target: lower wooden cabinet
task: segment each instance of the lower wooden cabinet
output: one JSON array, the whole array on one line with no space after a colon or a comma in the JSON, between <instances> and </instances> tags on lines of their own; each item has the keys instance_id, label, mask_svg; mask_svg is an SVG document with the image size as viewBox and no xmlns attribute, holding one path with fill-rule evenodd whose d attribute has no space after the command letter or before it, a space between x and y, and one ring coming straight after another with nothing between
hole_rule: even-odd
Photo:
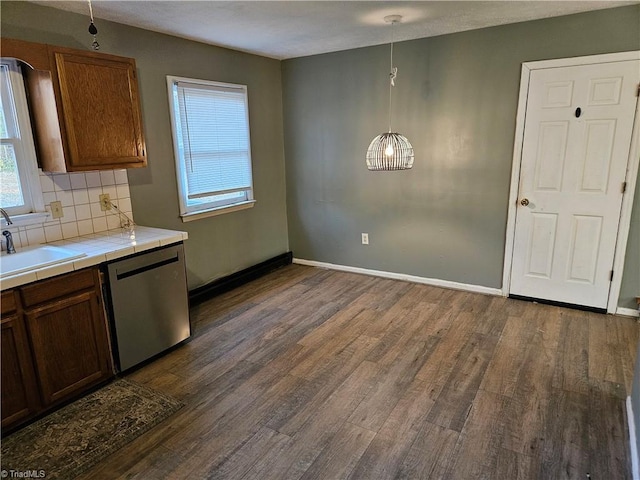
<instances>
[{"instance_id":1,"label":"lower wooden cabinet","mask_svg":"<svg viewBox=\"0 0 640 480\"><path fill-rule=\"evenodd\" d=\"M1 303L2 307L0 346L1 383L2 393L1 401L2 427L18 423L36 414L41 408L41 404L34 372L30 348L24 326L23 318L17 313L14 291L2 293Z\"/></svg>"},{"instance_id":2,"label":"lower wooden cabinet","mask_svg":"<svg viewBox=\"0 0 640 480\"><path fill-rule=\"evenodd\" d=\"M5 317L3 305L2 332L2 427L14 425L63 401L74 397L91 387L111 377L113 372L105 319L101 302L98 268L92 268L78 271L27 285L10 292L3 292L3 304L6 293L16 300L15 312Z\"/></svg>"}]
</instances>

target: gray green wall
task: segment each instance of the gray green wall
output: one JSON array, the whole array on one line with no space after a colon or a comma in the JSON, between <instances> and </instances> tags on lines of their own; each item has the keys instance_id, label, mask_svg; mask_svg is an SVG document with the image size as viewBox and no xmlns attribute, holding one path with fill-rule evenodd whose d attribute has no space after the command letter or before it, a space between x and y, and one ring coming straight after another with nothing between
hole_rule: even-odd
<instances>
[{"instance_id":1,"label":"gray green wall","mask_svg":"<svg viewBox=\"0 0 640 480\"><path fill-rule=\"evenodd\" d=\"M138 224L187 231L190 239L185 243L189 286L193 288L288 251L285 187L282 105L281 66L279 61L198 43L97 19L98 37L102 52L136 58L148 155L148 168L128 170L134 218ZM255 208L186 223L180 221L166 82L166 74L243 84L248 86L255 197L257 201ZM92 37L87 33L88 17L28 3L2 1L0 5L2 36L83 49L89 49Z\"/></svg>"},{"instance_id":2,"label":"gray green wall","mask_svg":"<svg viewBox=\"0 0 640 480\"><path fill-rule=\"evenodd\" d=\"M522 62L640 49L640 6L632 6L397 43L394 50L394 62L399 71L393 102L393 127L411 140L417 156L412 170L401 172L368 172L364 159L368 144L374 136L387 130L389 46L384 45L283 61L283 89L289 240L294 256L299 258L498 288L501 288L508 200L521 66ZM633 307L631 300L640 290L639 226L640 195L637 195L620 306ZM370 246L361 245L360 232L369 232Z\"/></svg>"}]
</instances>

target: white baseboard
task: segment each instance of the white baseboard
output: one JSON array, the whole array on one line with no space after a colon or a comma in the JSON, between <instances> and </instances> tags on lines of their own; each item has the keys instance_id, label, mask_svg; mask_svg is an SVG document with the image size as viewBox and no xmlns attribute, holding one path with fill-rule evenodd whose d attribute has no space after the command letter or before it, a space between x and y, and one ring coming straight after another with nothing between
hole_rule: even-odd
<instances>
[{"instance_id":1,"label":"white baseboard","mask_svg":"<svg viewBox=\"0 0 640 480\"><path fill-rule=\"evenodd\" d=\"M631 458L632 476L633 480L640 480L640 468L638 456L637 441L635 427L634 414L630 395L626 398L626 406L628 423Z\"/></svg>"},{"instance_id":2,"label":"white baseboard","mask_svg":"<svg viewBox=\"0 0 640 480\"><path fill-rule=\"evenodd\" d=\"M334 264L309 260L294 258L293 263L297 264L317 267L340 271L367 275L411 282L446 288L484 294L501 296L503 293L501 289L461 283L451 281L422 277L412 275L389 272Z\"/></svg>"},{"instance_id":3,"label":"white baseboard","mask_svg":"<svg viewBox=\"0 0 640 480\"><path fill-rule=\"evenodd\" d=\"M640 311L635 309L618 307L616 310L616 314L619 315L634 317L640 317Z\"/></svg>"}]
</instances>

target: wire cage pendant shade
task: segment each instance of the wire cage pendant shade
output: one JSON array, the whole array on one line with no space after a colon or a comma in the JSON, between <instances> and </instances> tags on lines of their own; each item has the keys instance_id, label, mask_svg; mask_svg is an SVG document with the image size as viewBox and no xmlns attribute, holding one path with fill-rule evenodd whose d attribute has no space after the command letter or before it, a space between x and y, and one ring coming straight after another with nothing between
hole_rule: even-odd
<instances>
[{"instance_id":1,"label":"wire cage pendant shade","mask_svg":"<svg viewBox=\"0 0 640 480\"><path fill-rule=\"evenodd\" d=\"M399 133L390 132L379 135L373 139L368 148L366 156L366 161L368 169L372 171L385 171L404 170L412 168L414 160L414 151L412 146L408 139Z\"/></svg>"},{"instance_id":2,"label":"wire cage pendant shade","mask_svg":"<svg viewBox=\"0 0 640 480\"><path fill-rule=\"evenodd\" d=\"M393 67L393 34L390 49L390 56L389 109L389 132L381 134L374 138L367 149L366 158L366 162L367 166L370 171L390 171L411 169L414 162L414 151L412 146L408 139L399 133L394 133L391 127L392 87L395 87L395 80L397 73L397 68ZM400 21L402 17L399 15L391 15L384 18L385 22L390 23L392 26Z\"/></svg>"}]
</instances>

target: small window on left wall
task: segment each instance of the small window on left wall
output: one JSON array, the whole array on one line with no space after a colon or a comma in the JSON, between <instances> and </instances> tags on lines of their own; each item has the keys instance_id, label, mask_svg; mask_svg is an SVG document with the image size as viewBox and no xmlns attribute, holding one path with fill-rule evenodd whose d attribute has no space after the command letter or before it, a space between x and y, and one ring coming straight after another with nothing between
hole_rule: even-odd
<instances>
[{"instance_id":1,"label":"small window on left wall","mask_svg":"<svg viewBox=\"0 0 640 480\"><path fill-rule=\"evenodd\" d=\"M20 69L15 61L7 59L0 59L0 92L2 105L0 119L0 206L11 215L26 214L44 210L35 150L32 133L28 107L22 74Z\"/></svg>"}]
</instances>

